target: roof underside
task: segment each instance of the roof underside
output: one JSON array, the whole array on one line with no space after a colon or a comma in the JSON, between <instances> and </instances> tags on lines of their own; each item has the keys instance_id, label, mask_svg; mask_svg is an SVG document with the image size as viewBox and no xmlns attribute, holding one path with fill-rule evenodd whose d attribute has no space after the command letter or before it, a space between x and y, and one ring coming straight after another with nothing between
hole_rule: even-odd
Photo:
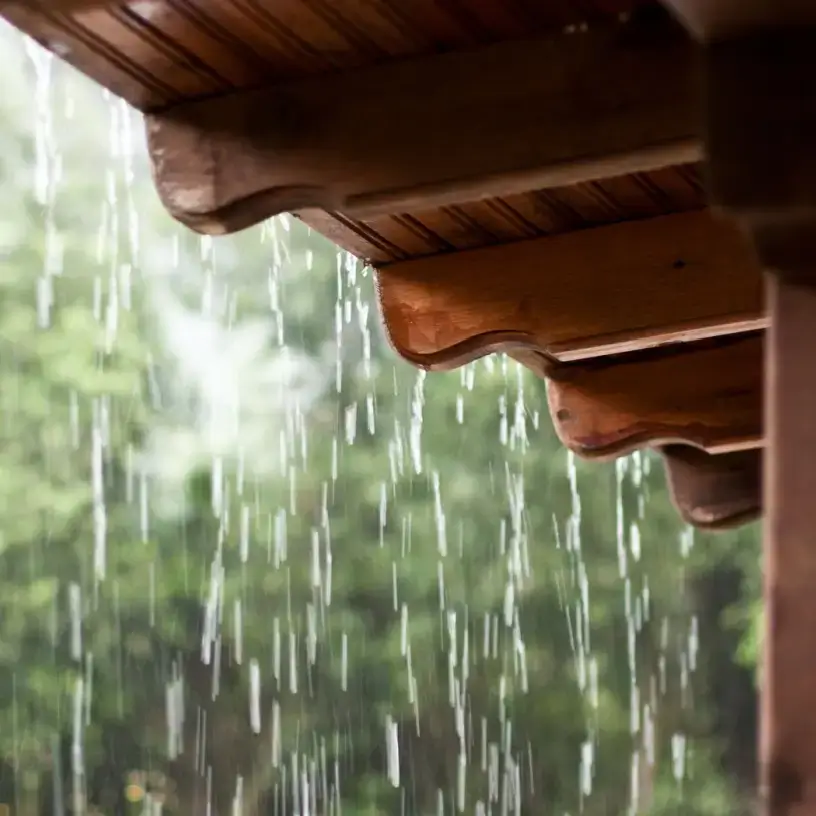
<instances>
[{"instance_id":1,"label":"roof underside","mask_svg":"<svg viewBox=\"0 0 816 816\"><path fill-rule=\"evenodd\" d=\"M132 0L17 0L0 6L9 22L147 115L149 138L160 195L174 216L201 232L227 233L288 209L339 245L380 269L380 311L393 345L402 356L423 368L448 368L495 350L506 350L536 372L550 377L549 400L557 430L568 447L588 457L618 455L640 445L681 444L664 452L673 493L687 521L716 527L753 517L759 509L759 448L762 444L761 361L765 321L760 271L739 233L709 216L702 184L692 43L656 2L647 0Z\"/></svg>"},{"instance_id":2,"label":"roof underside","mask_svg":"<svg viewBox=\"0 0 816 816\"><path fill-rule=\"evenodd\" d=\"M399 58L455 51L507 40L523 39L576 26L607 22L646 3L638 0L359 0L351 3L326 0L137 0L99 4L86 0L85 7L67 14L47 10L65 6L61 2L10 6L2 12L14 25L141 110L154 110L186 100L294 79L374 65Z\"/></svg>"},{"instance_id":3,"label":"roof underside","mask_svg":"<svg viewBox=\"0 0 816 816\"><path fill-rule=\"evenodd\" d=\"M278 0L274 3L246 0L133 0L83 8L67 14L22 6L7 8L3 13L18 28L142 111L157 111L185 101L378 64L402 58L462 50L498 42L573 31L616 22L647 3L637 0L372 0L343 4L328 0ZM345 248L372 262L383 263L559 233L621 221L690 210L705 206L698 169L691 164L578 184L358 220L338 212L303 212L306 221Z\"/></svg>"}]
</instances>

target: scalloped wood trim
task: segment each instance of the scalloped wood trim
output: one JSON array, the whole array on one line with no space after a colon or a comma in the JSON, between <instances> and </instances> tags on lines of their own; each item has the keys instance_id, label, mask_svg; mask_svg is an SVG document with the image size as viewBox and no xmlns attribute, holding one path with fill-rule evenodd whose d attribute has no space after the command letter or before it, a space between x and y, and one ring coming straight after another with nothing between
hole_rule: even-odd
<instances>
[{"instance_id":1,"label":"scalloped wood trim","mask_svg":"<svg viewBox=\"0 0 816 816\"><path fill-rule=\"evenodd\" d=\"M713 455L689 446L671 445L662 449L667 481L673 504L684 521L702 530L726 530L757 520L762 513L762 449L756 449Z\"/></svg>"},{"instance_id":2,"label":"scalloped wood trim","mask_svg":"<svg viewBox=\"0 0 816 816\"><path fill-rule=\"evenodd\" d=\"M687 444L715 454L756 447L763 443L762 377L763 337L758 333L750 336L727 338L603 359L553 367L548 372L548 401L557 434L565 446L584 457L597 459L616 457L646 445Z\"/></svg>"},{"instance_id":3,"label":"scalloped wood trim","mask_svg":"<svg viewBox=\"0 0 816 816\"><path fill-rule=\"evenodd\" d=\"M173 216L197 231L215 234L237 231L283 211L316 208L358 217L438 206L690 162L700 159L691 48L687 36L666 17L659 16L543 39L503 43L460 52L404 60L183 104L147 116L149 146L160 196Z\"/></svg>"},{"instance_id":4,"label":"scalloped wood trim","mask_svg":"<svg viewBox=\"0 0 816 816\"><path fill-rule=\"evenodd\" d=\"M751 245L733 225L706 212L680 214L399 263L385 267L377 276L380 306L386 330L397 353L416 366L437 370L453 368L488 353L528 348L562 361L572 361L765 327L762 274Z\"/></svg>"}]
</instances>

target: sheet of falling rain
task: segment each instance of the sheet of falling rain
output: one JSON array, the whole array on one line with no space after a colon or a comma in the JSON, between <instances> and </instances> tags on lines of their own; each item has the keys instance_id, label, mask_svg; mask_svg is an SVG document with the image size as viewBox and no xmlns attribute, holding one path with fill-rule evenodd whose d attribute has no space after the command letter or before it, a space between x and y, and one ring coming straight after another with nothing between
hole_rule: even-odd
<instances>
[{"instance_id":1,"label":"sheet of falling rain","mask_svg":"<svg viewBox=\"0 0 816 816\"><path fill-rule=\"evenodd\" d=\"M503 356L492 356L450 373L425 375L395 357L378 324L371 271L291 218L279 218L235 236L214 241L187 233L164 213L153 191L138 118L123 105L11 30L2 27L0 126L0 814L8 816L112 815L253 816L653 815L711 816L747 812L753 796L757 568L755 531L708 539L683 527L669 506L660 462L648 454L590 466L572 459L554 439L540 382Z\"/></svg>"}]
</instances>

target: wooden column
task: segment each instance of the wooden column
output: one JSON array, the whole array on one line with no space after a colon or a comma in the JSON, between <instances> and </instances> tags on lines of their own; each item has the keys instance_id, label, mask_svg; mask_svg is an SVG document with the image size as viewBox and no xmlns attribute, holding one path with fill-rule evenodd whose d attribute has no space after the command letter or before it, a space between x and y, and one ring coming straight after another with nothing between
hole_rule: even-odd
<instances>
[{"instance_id":1,"label":"wooden column","mask_svg":"<svg viewBox=\"0 0 816 816\"><path fill-rule=\"evenodd\" d=\"M762 761L768 816L809 816L816 813L816 287L791 282L773 273L768 277L768 296L772 319L766 351L766 432L769 444L766 450L764 580L766 615L762 687Z\"/></svg>"},{"instance_id":2,"label":"wooden column","mask_svg":"<svg viewBox=\"0 0 816 816\"><path fill-rule=\"evenodd\" d=\"M764 813L768 816L816 816L816 27L762 25L727 41L710 43L705 48L709 167L712 198L748 231L768 272L766 293L771 316L765 363L765 431L767 440L764 482L765 531L764 546L764 587L766 620L762 671L761 754Z\"/></svg>"}]
</instances>

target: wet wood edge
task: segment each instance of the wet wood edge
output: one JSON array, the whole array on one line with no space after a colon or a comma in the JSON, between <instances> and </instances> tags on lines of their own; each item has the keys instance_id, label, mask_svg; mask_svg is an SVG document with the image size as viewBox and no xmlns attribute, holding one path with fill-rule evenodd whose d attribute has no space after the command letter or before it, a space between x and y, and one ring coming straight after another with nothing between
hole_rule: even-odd
<instances>
[{"instance_id":1,"label":"wet wood edge","mask_svg":"<svg viewBox=\"0 0 816 816\"><path fill-rule=\"evenodd\" d=\"M377 291L383 322L393 347L407 362L433 371L454 368L493 352L528 348L565 362L764 328L766 324L761 269L749 241L731 223L702 211L618 224L555 236L392 264L381 268L377 275Z\"/></svg>"},{"instance_id":2,"label":"wet wood edge","mask_svg":"<svg viewBox=\"0 0 816 816\"><path fill-rule=\"evenodd\" d=\"M578 363L546 366L548 402L556 432L565 446L585 458L599 459L614 458L644 446L657 446L676 443L690 445L712 453L725 453L763 445L762 383L763 332L750 335L718 339Z\"/></svg>"},{"instance_id":3,"label":"wet wood edge","mask_svg":"<svg viewBox=\"0 0 816 816\"><path fill-rule=\"evenodd\" d=\"M410 59L183 104L147 116L148 141L158 190L166 207L176 218L197 231L216 234L237 231L280 212L316 208L358 217L429 207L687 163L700 159L693 49L685 34L664 17L645 22L634 16L633 21L545 39L499 44L463 52Z\"/></svg>"},{"instance_id":4,"label":"wet wood edge","mask_svg":"<svg viewBox=\"0 0 816 816\"><path fill-rule=\"evenodd\" d=\"M713 455L689 446L671 445L659 450L664 461L667 483L672 501L682 519L687 523L701 530L715 531L726 530L756 521L762 514L762 448Z\"/></svg>"}]
</instances>

